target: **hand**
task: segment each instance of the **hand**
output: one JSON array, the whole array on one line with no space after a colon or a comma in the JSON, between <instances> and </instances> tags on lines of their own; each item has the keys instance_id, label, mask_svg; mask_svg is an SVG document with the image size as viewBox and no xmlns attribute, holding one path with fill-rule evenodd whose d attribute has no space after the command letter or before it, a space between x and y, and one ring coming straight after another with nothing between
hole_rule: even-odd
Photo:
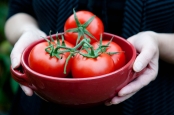
<instances>
[{"instance_id":1,"label":"hand","mask_svg":"<svg viewBox=\"0 0 174 115\"><path fill-rule=\"evenodd\" d=\"M44 39L41 37L45 37L47 35L41 31L37 29L33 30L34 29L26 31L25 31L21 36L16 43L13 48L10 56L11 60L12 67L15 68L19 67L22 53L26 47L32 43L33 42L40 39ZM23 91L24 91L26 95L31 96L33 93L33 91L28 87L21 85L20 85Z\"/></svg>"},{"instance_id":2,"label":"hand","mask_svg":"<svg viewBox=\"0 0 174 115\"><path fill-rule=\"evenodd\" d=\"M146 31L148 32L141 32L129 38L128 39L129 42L133 44L136 49L139 53L134 63L133 68L135 72L139 72L145 68L146 68L144 72L137 77L137 79L136 79L124 87L118 92L118 96L115 96L110 102L106 102L106 105L118 104L124 101L132 96L142 88L147 85L156 78L158 70L159 49L158 41L157 37L155 37L157 33L150 31Z\"/></svg>"}]
</instances>

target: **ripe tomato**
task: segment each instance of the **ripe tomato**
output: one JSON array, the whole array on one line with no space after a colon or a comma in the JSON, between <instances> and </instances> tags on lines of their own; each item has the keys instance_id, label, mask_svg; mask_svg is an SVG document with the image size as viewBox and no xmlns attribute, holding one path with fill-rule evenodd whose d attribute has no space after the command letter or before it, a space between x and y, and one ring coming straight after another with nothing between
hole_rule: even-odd
<instances>
[{"instance_id":1,"label":"ripe tomato","mask_svg":"<svg viewBox=\"0 0 174 115\"><path fill-rule=\"evenodd\" d=\"M125 65L126 61L126 58L125 53L122 49L118 44L114 42L110 42L109 47L106 48L106 52L119 52L110 56L112 57L112 58L115 64L115 69L118 69ZM94 49L98 48L99 44L99 42L96 42L91 45L95 48ZM102 45L107 45L109 42L109 40L103 40L102 43Z\"/></svg>"},{"instance_id":2,"label":"ripe tomato","mask_svg":"<svg viewBox=\"0 0 174 115\"><path fill-rule=\"evenodd\" d=\"M76 12L76 15L79 21L82 26L79 27L84 29L82 29L83 33L85 28L86 28L87 31L97 39L92 38L89 36L87 36L91 39L91 43L95 42L95 41L100 39L100 35L103 34L104 30L104 26L102 21L96 16L92 21L87 27L84 27L82 24L86 24L84 23L87 22L93 15L94 17L94 14L88 11L80 11ZM75 45L76 43L77 37L78 39L79 32L65 32L69 29L77 28L77 26L74 16L74 14L72 14L66 21L64 27L65 35L65 39L71 43ZM82 37L81 38L82 40Z\"/></svg>"},{"instance_id":3,"label":"ripe tomato","mask_svg":"<svg viewBox=\"0 0 174 115\"><path fill-rule=\"evenodd\" d=\"M39 73L51 76L60 77L66 77L70 71L71 67L70 69L71 63L71 59L69 62L66 69L66 74L64 74L64 67L67 56L68 58L69 52L65 53L62 55L60 56L63 58L59 59L56 57L55 56L51 57L50 58L50 54L45 51L45 49L48 45L48 42L42 42L38 44L34 47L33 48L30 53L29 56L28 60L29 66L31 69ZM66 46L69 47L73 47L73 45L66 41L65 42ZM60 42L61 44L61 39Z\"/></svg>"},{"instance_id":4,"label":"ripe tomato","mask_svg":"<svg viewBox=\"0 0 174 115\"><path fill-rule=\"evenodd\" d=\"M96 58L91 58L85 57L79 54L78 54L73 58L72 65L72 77L75 78L82 78L93 77L109 73L115 70L115 66L113 61L111 57L110 56L110 55L103 53L101 54Z\"/></svg>"}]
</instances>

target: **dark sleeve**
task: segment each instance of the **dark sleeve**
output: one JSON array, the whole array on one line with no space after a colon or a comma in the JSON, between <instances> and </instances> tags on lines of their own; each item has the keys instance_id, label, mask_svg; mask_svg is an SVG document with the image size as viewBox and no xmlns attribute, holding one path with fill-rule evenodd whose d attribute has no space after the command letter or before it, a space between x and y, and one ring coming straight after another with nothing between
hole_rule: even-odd
<instances>
[{"instance_id":1,"label":"dark sleeve","mask_svg":"<svg viewBox=\"0 0 174 115\"><path fill-rule=\"evenodd\" d=\"M26 13L34 17L35 18L36 18L33 8L32 4L32 0L9 0L8 8L9 6L8 12L7 19L14 15L14 14L21 13Z\"/></svg>"}]
</instances>

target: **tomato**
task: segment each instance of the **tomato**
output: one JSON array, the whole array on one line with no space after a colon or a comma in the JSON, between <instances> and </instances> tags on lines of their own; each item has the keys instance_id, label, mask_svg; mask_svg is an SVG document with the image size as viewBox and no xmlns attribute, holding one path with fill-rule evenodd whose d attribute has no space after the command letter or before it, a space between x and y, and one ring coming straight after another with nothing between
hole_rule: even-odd
<instances>
[{"instance_id":1,"label":"tomato","mask_svg":"<svg viewBox=\"0 0 174 115\"><path fill-rule=\"evenodd\" d=\"M115 64L115 69L118 69L125 65L126 61L126 58L125 53L122 49L118 44L114 42L110 42L109 47L106 48L106 52L119 52L110 56L112 57L112 58ZM91 45L95 48L94 49L98 48L99 44L99 42L96 42ZM103 40L102 43L102 45L107 45L109 42L109 40Z\"/></svg>"},{"instance_id":2,"label":"tomato","mask_svg":"<svg viewBox=\"0 0 174 115\"><path fill-rule=\"evenodd\" d=\"M70 68L71 64L71 59L69 62L66 69L66 74L64 74L64 68L65 62L69 54L69 52L67 52L60 56L63 58L59 59L56 57L55 56L51 57L50 58L50 54L45 51L45 49L48 45L48 42L42 42L40 43L35 46L34 46L29 55L28 61L29 65L30 68L35 71L39 73L51 76L58 77L66 77L70 71L71 67ZM66 46L69 47L73 47L73 45L66 41L65 42ZM60 42L61 44L61 39Z\"/></svg>"},{"instance_id":3,"label":"tomato","mask_svg":"<svg viewBox=\"0 0 174 115\"><path fill-rule=\"evenodd\" d=\"M93 15L94 17L94 14L88 11L80 11L76 12L76 15L81 25L78 29L80 30L80 27L83 32L84 33L85 33L85 29L95 37L96 39L93 38L87 35L88 37L89 39L90 37L91 43L96 42L97 39L97 42L100 38L100 35L103 34L104 30L104 26L102 21L96 16L95 17L90 24L86 27L83 26L83 24L89 20ZM65 35L65 39L71 43L75 45L76 45L76 41L80 32L81 31L75 32L65 32L69 29L77 28L78 27L75 20L74 15L73 13L66 21L64 27ZM80 38L83 39L83 37Z\"/></svg>"},{"instance_id":4,"label":"tomato","mask_svg":"<svg viewBox=\"0 0 174 115\"><path fill-rule=\"evenodd\" d=\"M109 57L111 56L105 53L103 53L98 56L99 57L94 58L90 58L82 56L83 55L78 54L73 58L72 65L72 77L75 78L82 78L93 77L106 74L111 72L114 71L115 66L113 61L111 57Z\"/></svg>"}]
</instances>

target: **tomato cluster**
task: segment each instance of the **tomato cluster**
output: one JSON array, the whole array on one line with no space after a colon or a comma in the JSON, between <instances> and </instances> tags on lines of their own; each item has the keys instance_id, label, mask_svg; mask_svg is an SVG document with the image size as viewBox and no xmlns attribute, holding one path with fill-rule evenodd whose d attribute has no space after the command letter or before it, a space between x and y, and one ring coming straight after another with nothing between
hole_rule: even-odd
<instances>
[{"instance_id":1,"label":"tomato cluster","mask_svg":"<svg viewBox=\"0 0 174 115\"><path fill-rule=\"evenodd\" d=\"M60 39L58 34L56 34L57 41L53 39L50 32L50 39L46 39L48 42L42 42L36 45L31 51L29 55L28 61L30 68L37 72L47 75L51 76L60 77L67 77L70 73L73 78L80 78L93 77L105 74L112 72L117 69L121 68L125 63L125 54L121 47L117 43L107 40L102 40L102 36L104 32L104 26L101 20L96 16L92 13L88 11L80 11L76 12L73 9L73 14L69 17L65 23L64 28L64 34L62 34Z\"/></svg>"}]
</instances>

